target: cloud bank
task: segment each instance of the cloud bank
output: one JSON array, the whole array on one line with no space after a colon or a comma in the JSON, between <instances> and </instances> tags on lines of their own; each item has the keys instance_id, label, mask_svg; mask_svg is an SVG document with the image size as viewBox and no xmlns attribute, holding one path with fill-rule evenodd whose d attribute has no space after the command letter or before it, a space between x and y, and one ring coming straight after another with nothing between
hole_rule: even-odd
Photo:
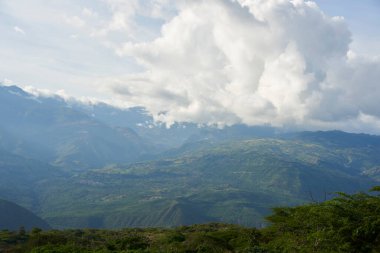
<instances>
[{"instance_id":1,"label":"cloud bank","mask_svg":"<svg viewBox=\"0 0 380 253\"><path fill-rule=\"evenodd\" d=\"M31 5L26 6L23 0L5 0L0 3L2 11L0 15L4 21L0 26L4 34L0 54L6 60L0 65L1 75L21 84L32 85L40 89L63 90L75 96L91 96L121 106L145 106L153 115L156 120L170 124L174 122L193 122L201 124L222 126L240 123L251 125L268 125L304 129L339 129L358 132L380 133L380 110L378 106L380 71L380 58L357 55L352 48L369 55L378 35L367 36L371 29L361 34L359 30L367 30L364 25L376 19L359 15L349 15L350 11L344 12L349 17L350 27L356 31L352 36L344 18L326 16L313 1L299 0L97 0L91 1L83 0L51 1L37 0ZM377 6L351 0L347 2L347 11L362 6L365 14ZM363 18L359 26L353 25L352 17ZM356 46L364 41L364 51ZM327 1L324 7L333 4ZM377 15L375 10L368 15Z\"/></svg>"},{"instance_id":2,"label":"cloud bank","mask_svg":"<svg viewBox=\"0 0 380 253\"><path fill-rule=\"evenodd\" d=\"M350 51L351 35L342 17L327 17L314 2L301 0L196 0L181 2L177 5L178 13L165 22L157 39L147 42L129 42L118 48L117 52L120 56L133 57L144 70L143 72L109 80L110 87L115 94L133 104L145 106L153 115L156 120L171 124L175 122L193 122L201 124L222 126L240 123L249 125L300 126L315 128L339 128L349 130L361 129L365 131L379 132L380 120L380 111L378 105L380 94L380 58L369 59L358 56Z\"/></svg>"}]
</instances>

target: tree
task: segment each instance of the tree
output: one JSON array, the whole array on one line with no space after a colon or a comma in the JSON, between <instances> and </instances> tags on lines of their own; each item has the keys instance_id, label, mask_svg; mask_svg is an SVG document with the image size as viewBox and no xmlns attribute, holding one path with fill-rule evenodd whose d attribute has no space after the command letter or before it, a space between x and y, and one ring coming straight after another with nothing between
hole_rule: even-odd
<instances>
[{"instance_id":1,"label":"tree","mask_svg":"<svg viewBox=\"0 0 380 253\"><path fill-rule=\"evenodd\" d=\"M274 214L266 218L273 224L265 230L268 242L267 247L274 252L375 252L380 251L380 197L379 193L380 187L376 187L371 190L378 193L373 194L359 193L352 195L341 193L334 199L321 203L316 203L295 207L274 208Z\"/></svg>"}]
</instances>

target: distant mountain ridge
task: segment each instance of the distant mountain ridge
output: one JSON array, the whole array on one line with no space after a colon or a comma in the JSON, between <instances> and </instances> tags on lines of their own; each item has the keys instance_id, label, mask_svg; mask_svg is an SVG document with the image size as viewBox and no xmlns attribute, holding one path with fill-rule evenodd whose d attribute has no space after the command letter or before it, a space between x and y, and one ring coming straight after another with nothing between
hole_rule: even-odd
<instances>
[{"instance_id":1,"label":"distant mountain ridge","mask_svg":"<svg viewBox=\"0 0 380 253\"><path fill-rule=\"evenodd\" d=\"M336 130L332 131L320 131L312 132L308 131L295 133L286 135L284 136L288 136L291 138L323 143L326 145L343 146L349 146L354 148L357 147L375 147L380 148L380 136L361 133L362 134L348 133L341 131Z\"/></svg>"},{"instance_id":2,"label":"distant mountain ridge","mask_svg":"<svg viewBox=\"0 0 380 253\"><path fill-rule=\"evenodd\" d=\"M72 169L82 169L101 166L111 163L124 163L136 160L139 156L147 151L146 146L135 134L132 129L123 129L122 133L84 113L72 108L61 99L55 97L51 98L36 97L15 86L8 87L0 86L0 118L5 120L0 120L0 134L3 140L1 144L3 148L16 154Z\"/></svg>"},{"instance_id":3,"label":"distant mountain ridge","mask_svg":"<svg viewBox=\"0 0 380 253\"><path fill-rule=\"evenodd\" d=\"M223 130L211 127L199 127L192 123L175 124L169 128L164 125L154 123L152 118L144 108L138 107L126 109L119 109L103 103L86 104L75 100L66 101L58 96L35 96L16 86L0 86L0 119L5 119L0 122L0 146L15 154L36 159L55 165L72 169L85 169L102 166L112 163L128 163L143 159L151 154L177 148L186 143L196 142L200 140L212 140L219 141L269 136L273 136L275 129L268 127L249 127L241 125L227 127Z\"/></svg>"}]
</instances>

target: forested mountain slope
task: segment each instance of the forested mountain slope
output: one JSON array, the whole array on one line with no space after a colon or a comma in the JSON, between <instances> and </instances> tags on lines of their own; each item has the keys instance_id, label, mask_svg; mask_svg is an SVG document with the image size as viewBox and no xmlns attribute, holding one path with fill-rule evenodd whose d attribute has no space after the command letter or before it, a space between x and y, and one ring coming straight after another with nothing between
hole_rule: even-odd
<instances>
[{"instance_id":1,"label":"forested mountain slope","mask_svg":"<svg viewBox=\"0 0 380 253\"><path fill-rule=\"evenodd\" d=\"M353 153L352 148L340 147L334 150L319 144L298 140L262 139L254 139L201 147L193 151L187 151L176 157L162 159L149 162L143 162L122 166L114 165L76 175L69 180L58 183L48 193L52 193L66 187L71 190L66 190L61 199L51 198L45 208L44 217L57 226L64 226L71 222L70 226L118 227L129 226L172 226L211 221L216 221L253 226L263 226L263 216L268 215L272 206L292 205L306 202L321 201L330 198L334 192L339 191L350 193L365 189L378 183L376 176L370 176L367 171L380 165L377 157L370 156L374 150L370 149L357 150ZM57 202L69 203L56 209ZM84 195L80 202L72 201ZM77 210L82 210L83 214L78 214Z\"/></svg>"}]
</instances>

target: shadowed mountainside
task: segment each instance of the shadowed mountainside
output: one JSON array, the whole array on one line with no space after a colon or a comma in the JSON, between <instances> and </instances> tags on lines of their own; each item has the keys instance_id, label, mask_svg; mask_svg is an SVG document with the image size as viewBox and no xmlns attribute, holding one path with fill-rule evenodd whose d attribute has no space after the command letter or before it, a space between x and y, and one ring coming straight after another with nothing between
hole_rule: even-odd
<instances>
[{"instance_id":1,"label":"shadowed mountainside","mask_svg":"<svg viewBox=\"0 0 380 253\"><path fill-rule=\"evenodd\" d=\"M17 230L21 227L24 227L27 231L33 228L50 229L50 227L45 221L38 217L34 214L26 209L20 206L8 201L0 199L0 230L8 229L9 230Z\"/></svg>"}]
</instances>

